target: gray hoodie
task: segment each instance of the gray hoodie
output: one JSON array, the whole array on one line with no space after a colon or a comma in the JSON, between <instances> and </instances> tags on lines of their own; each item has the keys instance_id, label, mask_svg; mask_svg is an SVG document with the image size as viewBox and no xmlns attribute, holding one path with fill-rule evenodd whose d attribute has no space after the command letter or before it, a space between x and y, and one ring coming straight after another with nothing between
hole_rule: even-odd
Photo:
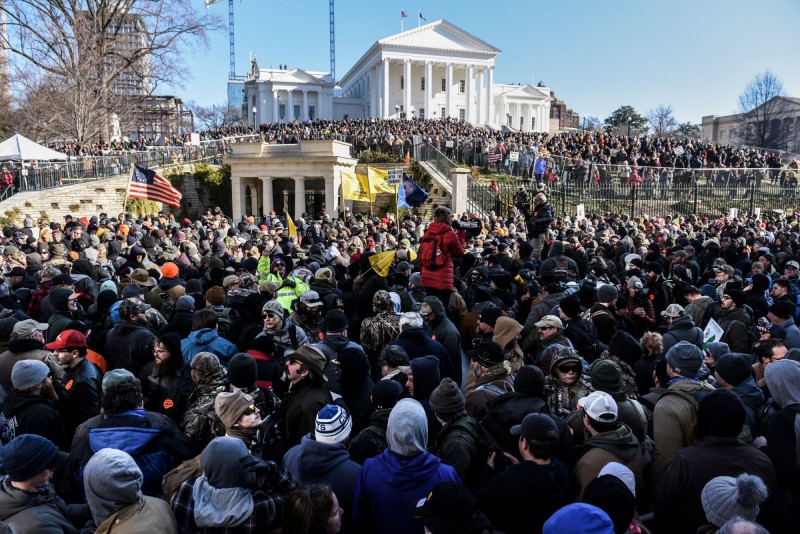
<instances>
[{"instance_id":1,"label":"gray hoodie","mask_svg":"<svg viewBox=\"0 0 800 534\"><path fill-rule=\"evenodd\" d=\"M139 500L142 496L143 475L140 469L131 456L125 452L116 449L104 448L94 454L87 464L84 471L84 485L88 504L96 526L100 525L110 516L122 508Z\"/></svg>"},{"instance_id":2,"label":"gray hoodie","mask_svg":"<svg viewBox=\"0 0 800 534\"><path fill-rule=\"evenodd\" d=\"M387 440L390 450L402 456L415 456L426 451L428 439L428 423L424 408L417 400L405 398L400 400L392 410L388 419L387 432Z\"/></svg>"},{"instance_id":3,"label":"gray hoodie","mask_svg":"<svg viewBox=\"0 0 800 534\"><path fill-rule=\"evenodd\" d=\"M773 362L765 368L765 377L767 385L772 396L781 408L786 408L792 405L800 404L800 362L786 359Z\"/></svg>"}]
</instances>

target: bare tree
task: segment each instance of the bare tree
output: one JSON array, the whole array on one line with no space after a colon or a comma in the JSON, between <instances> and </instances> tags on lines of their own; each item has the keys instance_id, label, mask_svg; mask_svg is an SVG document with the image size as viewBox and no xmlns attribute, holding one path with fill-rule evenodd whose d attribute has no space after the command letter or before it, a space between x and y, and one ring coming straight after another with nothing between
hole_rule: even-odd
<instances>
[{"instance_id":1,"label":"bare tree","mask_svg":"<svg viewBox=\"0 0 800 534\"><path fill-rule=\"evenodd\" d=\"M187 103L187 108L193 112L195 119L203 130L212 130L220 128L225 128L236 124L240 122L238 110L234 107L230 106L226 103L209 106L202 106L194 102Z\"/></svg>"},{"instance_id":2,"label":"bare tree","mask_svg":"<svg viewBox=\"0 0 800 534\"><path fill-rule=\"evenodd\" d=\"M47 85L69 92L69 111L76 123L61 133L82 144L98 135L104 140L108 140L109 114L116 111L127 96L144 96L151 93L162 83L180 84L187 74L181 57L186 48L207 45L207 31L222 28L221 20L201 10L190 0L153 1L149 0L7 0L0 8L7 18L8 39L0 38L0 44L10 51L16 74L32 69L36 71L35 83L28 83L29 77L15 76L16 80L23 85L21 93L41 88L41 79L47 78ZM94 132L85 124L97 124L100 132ZM52 109L41 109L42 114L54 113Z\"/></svg>"},{"instance_id":3,"label":"bare tree","mask_svg":"<svg viewBox=\"0 0 800 534\"><path fill-rule=\"evenodd\" d=\"M652 129L653 134L658 137L664 137L672 133L676 128L678 124L675 118L672 106L669 104L667 105L660 105L647 114L647 119Z\"/></svg>"},{"instance_id":4,"label":"bare tree","mask_svg":"<svg viewBox=\"0 0 800 534\"><path fill-rule=\"evenodd\" d=\"M787 111L783 85L774 73L766 70L750 81L739 98L739 105L741 113L740 130L740 138L744 144L764 148L771 148L784 149L788 139L787 130L781 123Z\"/></svg>"},{"instance_id":5,"label":"bare tree","mask_svg":"<svg viewBox=\"0 0 800 534\"><path fill-rule=\"evenodd\" d=\"M701 136L701 125L689 122L678 124L676 130L676 134L686 138L695 139L699 139Z\"/></svg>"},{"instance_id":6,"label":"bare tree","mask_svg":"<svg viewBox=\"0 0 800 534\"><path fill-rule=\"evenodd\" d=\"M585 117L585 129L587 130L594 131L602 129L603 125L603 121L597 117L593 116Z\"/></svg>"}]
</instances>

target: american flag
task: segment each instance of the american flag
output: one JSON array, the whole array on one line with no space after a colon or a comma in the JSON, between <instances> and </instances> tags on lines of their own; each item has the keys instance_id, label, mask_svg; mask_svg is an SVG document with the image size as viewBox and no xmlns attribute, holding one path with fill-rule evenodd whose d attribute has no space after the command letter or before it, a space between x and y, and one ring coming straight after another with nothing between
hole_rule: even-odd
<instances>
[{"instance_id":1,"label":"american flag","mask_svg":"<svg viewBox=\"0 0 800 534\"><path fill-rule=\"evenodd\" d=\"M132 170L128 196L131 198L136 198L154 201L163 203L173 207L180 207L180 202L183 195L171 185L168 181L155 171L142 166L134 165Z\"/></svg>"},{"instance_id":2,"label":"american flag","mask_svg":"<svg viewBox=\"0 0 800 534\"><path fill-rule=\"evenodd\" d=\"M408 15L405 11L401 11L401 18L407 18L408 16Z\"/></svg>"},{"instance_id":3,"label":"american flag","mask_svg":"<svg viewBox=\"0 0 800 534\"><path fill-rule=\"evenodd\" d=\"M490 148L487 155L487 159L488 163L496 163L502 160L502 152L500 148L494 147L496 148Z\"/></svg>"}]
</instances>

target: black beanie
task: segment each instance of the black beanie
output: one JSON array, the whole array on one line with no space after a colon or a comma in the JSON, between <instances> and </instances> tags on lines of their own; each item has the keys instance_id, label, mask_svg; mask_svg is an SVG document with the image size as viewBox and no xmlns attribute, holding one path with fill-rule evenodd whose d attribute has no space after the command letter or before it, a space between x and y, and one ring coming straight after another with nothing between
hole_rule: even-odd
<instances>
[{"instance_id":1,"label":"black beanie","mask_svg":"<svg viewBox=\"0 0 800 534\"><path fill-rule=\"evenodd\" d=\"M514 387L515 391L524 395L532 397L542 397L544 390L545 378L542 371L539 367L528 365L524 365L517 371L514 382Z\"/></svg>"},{"instance_id":2,"label":"black beanie","mask_svg":"<svg viewBox=\"0 0 800 534\"><path fill-rule=\"evenodd\" d=\"M644 271L647 272L654 272L660 275L663 273L663 268L661 264L657 262L653 261L654 262L648 262L645 266Z\"/></svg>"},{"instance_id":3,"label":"black beanie","mask_svg":"<svg viewBox=\"0 0 800 534\"><path fill-rule=\"evenodd\" d=\"M739 385L752 375L752 368L749 355L738 353L729 353L722 356L716 360L714 369L724 381L734 387Z\"/></svg>"},{"instance_id":4,"label":"black beanie","mask_svg":"<svg viewBox=\"0 0 800 534\"><path fill-rule=\"evenodd\" d=\"M623 387L623 383L622 370L619 365L611 360L600 360L595 362L592 366L590 374L592 387L597 391L609 393L614 393L622 391Z\"/></svg>"},{"instance_id":5,"label":"black beanie","mask_svg":"<svg viewBox=\"0 0 800 534\"><path fill-rule=\"evenodd\" d=\"M736 394L726 389L718 389L708 394L700 403L698 411L697 438L701 439L705 437L737 437L741 432L745 423L746 415L744 404Z\"/></svg>"},{"instance_id":6,"label":"black beanie","mask_svg":"<svg viewBox=\"0 0 800 534\"><path fill-rule=\"evenodd\" d=\"M573 294L563 299L559 302L559 307L561 311L571 319L579 317L581 310L581 305L579 297L577 294Z\"/></svg>"},{"instance_id":7,"label":"black beanie","mask_svg":"<svg viewBox=\"0 0 800 534\"><path fill-rule=\"evenodd\" d=\"M619 534L627 532L636 511L636 498L623 481L610 473L593 479L586 487L583 496L583 502L596 506L607 513L614 525L614 532Z\"/></svg>"},{"instance_id":8,"label":"black beanie","mask_svg":"<svg viewBox=\"0 0 800 534\"><path fill-rule=\"evenodd\" d=\"M248 389L254 386L257 378L257 367L254 358L248 354L242 353L236 353L230 360L228 364L228 377L231 385L241 389Z\"/></svg>"},{"instance_id":9,"label":"black beanie","mask_svg":"<svg viewBox=\"0 0 800 534\"><path fill-rule=\"evenodd\" d=\"M622 330L618 330L610 339L607 349L610 354L616 356L632 367L642 355L643 351L640 343L628 333Z\"/></svg>"}]
</instances>

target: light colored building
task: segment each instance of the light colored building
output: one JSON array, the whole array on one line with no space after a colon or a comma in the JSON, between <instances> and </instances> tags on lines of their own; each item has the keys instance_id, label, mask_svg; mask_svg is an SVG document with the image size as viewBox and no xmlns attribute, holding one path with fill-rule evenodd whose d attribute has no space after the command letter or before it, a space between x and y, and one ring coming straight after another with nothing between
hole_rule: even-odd
<instances>
[{"instance_id":1,"label":"light colored building","mask_svg":"<svg viewBox=\"0 0 800 534\"><path fill-rule=\"evenodd\" d=\"M244 143L235 144L231 155L224 160L231 166L232 198L232 217L237 221L244 215L267 215L272 209L277 212L288 211L296 220L304 213L318 214L323 207L331 217L337 216L340 208L341 171L354 171L357 160L351 157L349 144L337 141L327 140L323 141L303 141L298 144L278 144Z\"/></svg>"},{"instance_id":2,"label":"light colored building","mask_svg":"<svg viewBox=\"0 0 800 534\"><path fill-rule=\"evenodd\" d=\"M390 36L375 42L342 78L334 96L334 85L328 74L294 69L260 69L254 60L244 85L247 122L251 124L297 120L363 118L458 118L478 126L507 127L523 131L547 132L550 128L550 113L551 91L547 87L517 84L501 84L494 81L495 62L500 50L445 20L437 21Z\"/></svg>"},{"instance_id":3,"label":"light colored building","mask_svg":"<svg viewBox=\"0 0 800 534\"><path fill-rule=\"evenodd\" d=\"M774 130L774 138L777 146L759 148L775 148L794 153L800 153L800 98L786 97L774 97L778 100L770 113ZM703 141L738 146L746 143L747 135L747 129L752 127L745 118L743 113L724 116L711 115L702 117L701 134Z\"/></svg>"}]
</instances>

